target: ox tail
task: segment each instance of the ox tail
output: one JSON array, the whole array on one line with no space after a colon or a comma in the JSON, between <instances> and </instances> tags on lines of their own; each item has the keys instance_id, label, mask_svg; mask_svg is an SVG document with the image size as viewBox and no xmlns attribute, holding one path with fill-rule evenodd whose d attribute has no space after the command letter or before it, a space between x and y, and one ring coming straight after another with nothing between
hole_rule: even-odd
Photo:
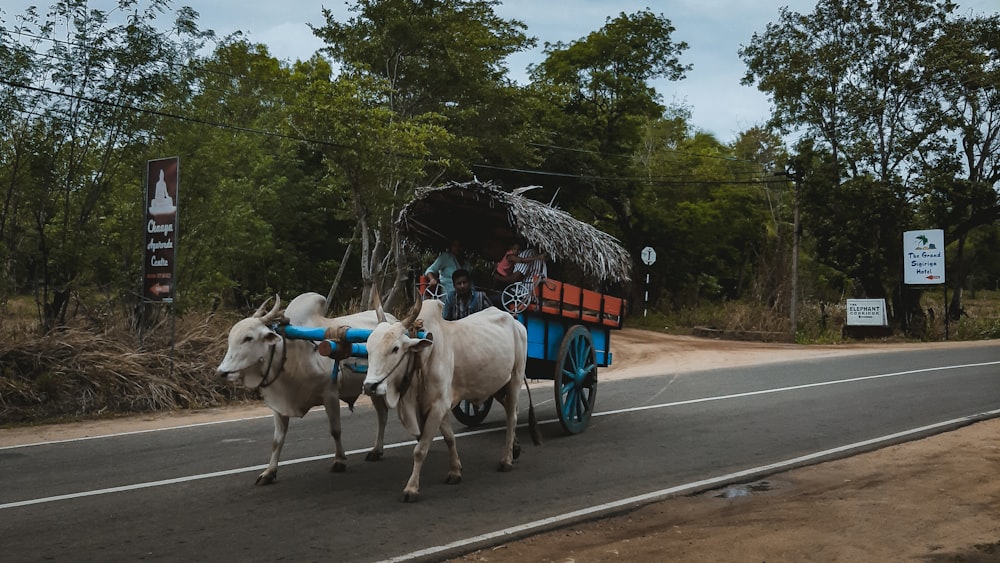
<instances>
[{"instance_id":1,"label":"ox tail","mask_svg":"<svg viewBox=\"0 0 1000 563\"><path fill-rule=\"evenodd\" d=\"M523 380L527 391L529 401L528 422L529 430L533 444L537 446L542 444L541 434L540 434L531 396L530 387L526 376Z\"/></svg>"}]
</instances>

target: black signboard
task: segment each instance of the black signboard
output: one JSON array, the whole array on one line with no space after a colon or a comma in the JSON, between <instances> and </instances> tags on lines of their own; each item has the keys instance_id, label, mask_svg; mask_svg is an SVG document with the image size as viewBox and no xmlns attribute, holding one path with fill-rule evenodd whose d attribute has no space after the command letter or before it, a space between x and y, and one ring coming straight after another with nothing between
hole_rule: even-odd
<instances>
[{"instance_id":1,"label":"black signboard","mask_svg":"<svg viewBox=\"0 0 1000 563\"><path fill-rule=\"evenodd\" d=\"M145 254L143 280L143 296L146 301L172 303L175 296L175 265L177 234L177 209L179 181L179 157L147 161L144 229L145 235Z\"/></svg>"}]
</instances>

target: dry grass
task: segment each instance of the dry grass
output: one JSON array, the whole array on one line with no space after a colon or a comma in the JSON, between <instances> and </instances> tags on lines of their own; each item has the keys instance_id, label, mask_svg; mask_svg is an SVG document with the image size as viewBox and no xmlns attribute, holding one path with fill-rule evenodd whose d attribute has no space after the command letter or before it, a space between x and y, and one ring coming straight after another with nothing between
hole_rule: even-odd
<instances>
[{"instance_id":1,"label":"dry grass","mask_svg":"<svg viewBox=\"0 0 1000 563\"><path fill-rule=\"evenodd\" d=\"M791 329L787 310L741 302L730 301L665 313L652 310L647 319L635 314L626 321L628 325L658 330L664 330L677 334L690 334L693 327L700 326L733 333L788 333ZM966 292L963 301L963 314L960 320L950 322L947 328L947 340L979 340L1000 338L1000 292L992 291ZM830 344L844 341L843 328L846 322L845 303L822 303L807 300L799 303L795 341L804 344ZM919 331L904 336L898 329L895 336L882 339L894 341L910 340L943 341L946 333L941 293L927 293L923 294L921 304L927 310L933 310L935 314L927 316Z\"/></svg>"},{"instance_id":2,"label":"dry grass","mask_svg":"<svg viewBox=\"0 0 1000 563\"><path fill-rule=\"evenodd\" d=\"M171 349L171 319L166 317L147 329L140 346L139 335L120 319L109 316L80 315L66 327L42 336L19 315L8 315L0 325L0 425L33 423L58 419L86 418L173 409L215 406L253 398L249 391L234 388L215 377L214 369L225 353L227 332L238 317L209 316L177 318L174 325L175 343Z\"/></svg>"}]
</instances>

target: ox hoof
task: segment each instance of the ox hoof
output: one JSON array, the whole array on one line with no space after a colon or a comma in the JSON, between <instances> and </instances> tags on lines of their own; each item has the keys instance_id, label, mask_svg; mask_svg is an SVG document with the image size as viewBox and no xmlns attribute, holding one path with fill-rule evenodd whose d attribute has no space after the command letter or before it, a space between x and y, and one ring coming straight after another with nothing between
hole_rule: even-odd
<instances>
[{"instance_id":1,"label":"ox hoof","mask_svg":"<svg viewBox=\"0 0 1000 563\"><path fill-rule=\"evenodd\" d=\"M365 456L365 461L380 461L383 456L383 452L379 451L372 450Z\"/></svg>"},{"instance_id":2,"label":"ox hoof","mask_svg":"<svg viewBox=\"0 0 1000 563\"><path fill-rule=\"evenodd\" d=\"M255 482L255 486L262 486L272 484L276 479L276 473L270 473L266 471L259 475Z\"/></svg>"},{"instance_id":3,"label":"ox hoof","mask_svg":"<svg viewBox=\"0 0 1000 563\"><path fill-rule=\"evenodd\" d=\"M419 498L419 492L408 492L404 491L402 499L403 503L404 502L410 503L417 502Z\"/></svg>"},{"instance_id":4,"label":"ox hoof","mask_svg":"<svg viewBox=\"0 0 1000 563\"><path fill-rule=\"evenodd\" d=\"M448 484L457 484L461 483L462 479L462 474L455 474L449 473L446 478L445 483Z\"/></svg>"},{"instance_id":5,"label":"ox hoof","mask_svg":"<svg viewBox=\"0 0 1000 563\"><path fill-rule=\"evenodd\" d=\"M331 472L340 473L346 471L347 467L346 463L344 461L338 460L332 464L331 468Z\"/></svg>"},{"instance_id":6,"label":"ox hoof","mask_svg":"<svg viewBox=\"0 0 1000 563\"><path fill-rule=\"evenodd\" d=\"M508 472L512 471L513 467L512 463L506 462L501 462L498 470L501 472Z\"/></svg>"}]
</instances>

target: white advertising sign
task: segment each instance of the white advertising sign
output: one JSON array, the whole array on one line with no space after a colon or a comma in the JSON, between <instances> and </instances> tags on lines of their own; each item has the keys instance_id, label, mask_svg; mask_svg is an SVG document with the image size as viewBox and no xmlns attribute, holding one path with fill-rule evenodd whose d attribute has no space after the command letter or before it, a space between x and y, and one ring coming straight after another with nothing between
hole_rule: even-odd
<instances>
[{"instance_id":1,"label":"white advertising sign","mask_svg":"<svg viewBox=\"0 0 1000 563\"><path fill-rule=\"evenodd\" d=\"M846 324L850 326L888 326L885 299L847 299Z\"/></svg>"},{"instance_id":2,"label":"white advertising sign","mask_svg":"<svg viewBox=\"0 0 1000 563\"><path fill-rule=\"evenodd\" d=\"M945 284L944 231L939 229L921 230L903 232L904 283L910 285Z\"/></svg>"}]
</instances>

